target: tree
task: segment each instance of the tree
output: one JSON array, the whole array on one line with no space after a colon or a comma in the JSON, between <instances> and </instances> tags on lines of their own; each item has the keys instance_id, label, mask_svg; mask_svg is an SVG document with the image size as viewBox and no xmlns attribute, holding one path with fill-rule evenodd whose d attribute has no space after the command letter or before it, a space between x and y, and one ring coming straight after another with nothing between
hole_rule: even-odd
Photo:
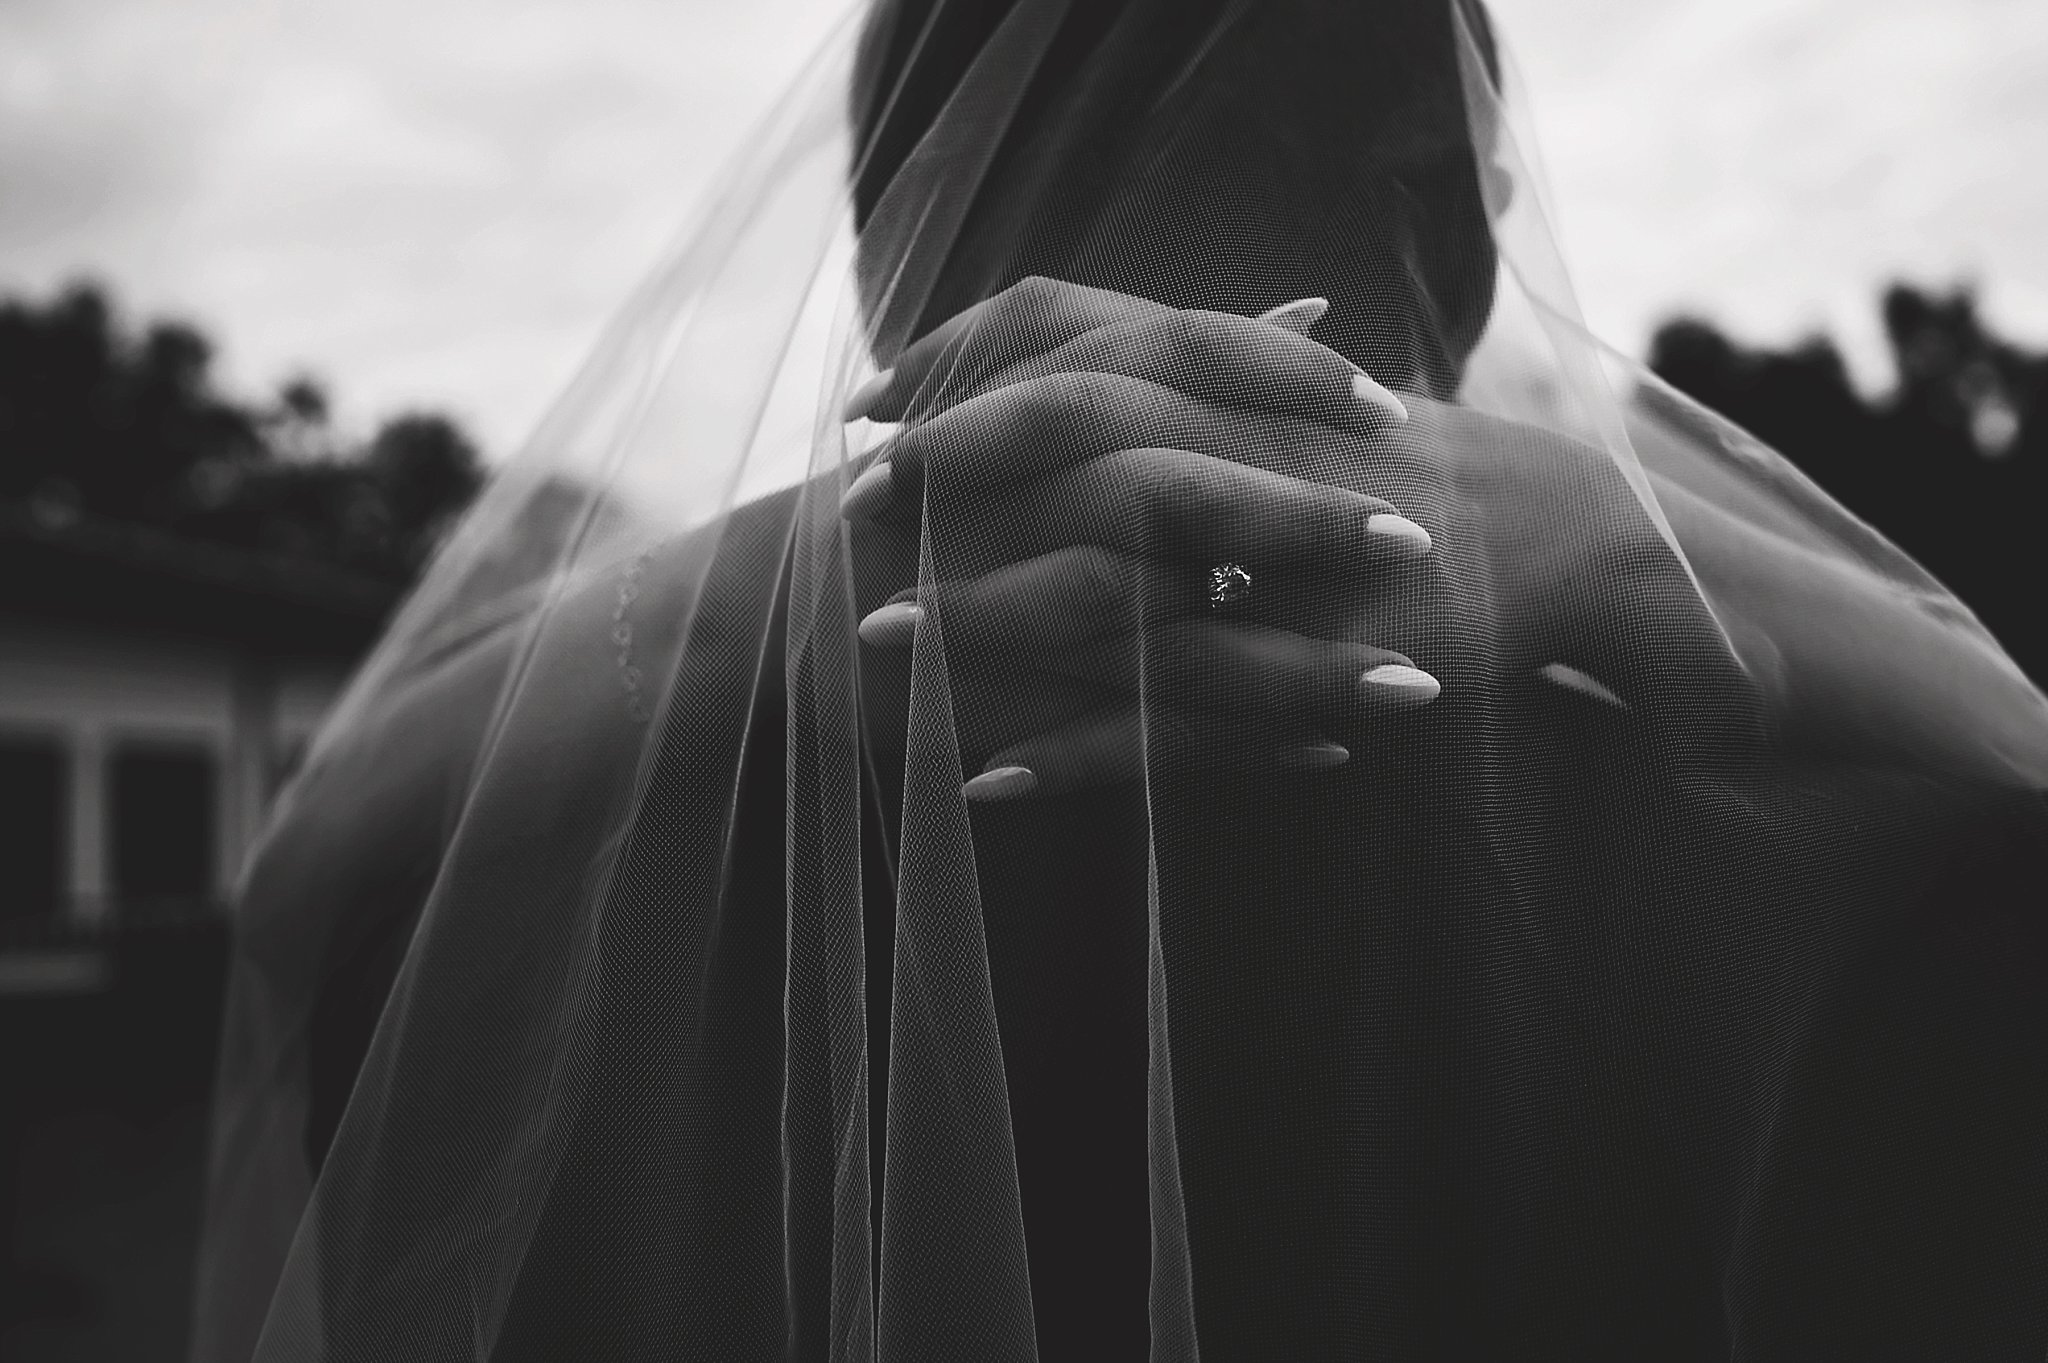
<instances>
[{"instance_id":1,"label":"tree","mask_svg":"<svg viewBox=\"0 0 2048 1363\"><path fill-rule=\"evenodd\" d=\"M103 288L80 282L41 305L18 300L0 303L0 499L31 504L47 519L90 515L152 526L188 537L295 556L402 581L414 573L481 482L482 464L474 444L450 418L432 413L408 413L386 422L368 442L349 448L332 430L329 393L311 376L293 376L266 405L240 402L219 391L213 376L214 345L196 327L156 320L135 334L124 327Z\"/></svg>"},{"instance_id":2,"label":"tree","mask_svg":"<svg viewBox=\"0 0 2048 1363\"><path fill-rule=\"evenodd\" d=\"M304 462L335 457L334 433L331 427L331 402L325 387L309 375L297 375L281 384L270 408L262 415L269 448L280 458Z\"/></svg>"},{"instance_id":3,"label":"tree","mask_svg":"<svg viewBox=\"0 0 2048 1363\"><path fill-rule=\"evenodd\" d=\"M450 512L467 504L481 484L482 468L477 449L449 418L429 413L411 413L388 420L372 440L362 460L367 474L380 490L396 532L410 542L431 541L444 532Z\"/></svg>"},{"instance_id":4,"label":"tree","mask_svg":"<svg viewBox=\"0 0 2048 1363\"><path fill-rule=\"evenodd\" d=\"M1900 284L1887 290L1880 305L1898 376L1894 391L1872 402L1855 392L1836 348L1820 338L1782 350L1743 347L1700 319L1678 319L1660 328L1652 342L1649 364L1660 376L1780 449L1848 507L1910 553L1963 598L2031 675L2048 679L2048 615L2041 598L2048 583L2048 551L2038 525L2048 509L2048 359L2000 339L1984 325L1967 288L1937 294Z\"/></svg>"},{"instance_id":5,"label":"tree","mask_svg":"<svg viewBox=\"0 0 2048 1363\"><path fill-rule=\"evenodd\" d=\"M160 321L136 337L123 332L103 291L87 283L68 287L44 308L10 301L0 309L0 496L56 502L123 519L156 520L183 503L194 472L205 462L241 463L262 457L263 448L251 415L216 392L211 380L212 345L192 327Z\"/></svg>"}]
</instances>

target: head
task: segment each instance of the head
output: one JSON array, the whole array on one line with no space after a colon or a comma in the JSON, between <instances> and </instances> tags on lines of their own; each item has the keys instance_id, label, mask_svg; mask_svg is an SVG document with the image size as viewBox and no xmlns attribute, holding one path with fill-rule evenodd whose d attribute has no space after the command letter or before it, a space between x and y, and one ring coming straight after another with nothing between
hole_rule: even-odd
<instances>
[{"instance_id":1,"label":"head","mask_svg":"<svg viewBox=\"0 0 2048 1363\"><path fill-rule=\"evenodd\" d=\"M1462 88L1460 47L1468 32L1489 77L1498 80L1489 27L1475 0L878 0L865 31L852 99L858 151L852 186L862 230L862 284L876 345L885 354L968 304L1035 273L1140 295L1171 305L1253 313L1298 296L1325 294L1335 305L1316 335L1374 372L1448 395L1489 314L1496 264Z\"/></svg>"}]
</instances>

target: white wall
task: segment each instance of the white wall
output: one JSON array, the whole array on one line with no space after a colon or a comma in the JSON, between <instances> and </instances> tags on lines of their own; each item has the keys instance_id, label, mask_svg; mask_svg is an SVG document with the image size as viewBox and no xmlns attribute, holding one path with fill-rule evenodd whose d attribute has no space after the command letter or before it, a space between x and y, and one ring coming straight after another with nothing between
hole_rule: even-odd
<instances>
[{"instance_id":1,"label":"white wall","mask_svg":"<svg viewBox=\"0 0 2048 1363\"><path fill-rule=\"evenodd\" d=\"M68 886L75 912L89 916L105 912L108 883L106 761L118 744L138 740L171 740L211 749L217 768L215 879L219 889L232 884L260 823L275 763L308 737L346 678L340 667L271 658L229 646L101 628L0 617L0 732L45 735L60 741L68 753Z\"/></svg>"}]
</instances>

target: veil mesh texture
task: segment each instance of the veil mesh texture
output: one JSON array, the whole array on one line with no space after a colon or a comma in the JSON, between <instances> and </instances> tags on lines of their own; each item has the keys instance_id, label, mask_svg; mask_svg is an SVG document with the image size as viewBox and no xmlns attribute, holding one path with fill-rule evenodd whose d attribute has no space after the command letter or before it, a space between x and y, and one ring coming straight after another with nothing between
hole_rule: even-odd
<instances>
[{"instance_id":1,"label":"veil mesh texture","mask_svg":"<svg viewBox=\"0 0 2048 1363\"><path fill-rule=\"evenodd\" d=\"M1440 0L884 0L832 37L520 456L501 470L358 676L278 810L241 888L195 1356L213 1360L1003 1360L2036 1358L2048 1349L2047 702L1952 594L1767 448L1600 344L1584 329L1550 224L1514 69L1478 4Z\"/></svg>"}]
</instances>

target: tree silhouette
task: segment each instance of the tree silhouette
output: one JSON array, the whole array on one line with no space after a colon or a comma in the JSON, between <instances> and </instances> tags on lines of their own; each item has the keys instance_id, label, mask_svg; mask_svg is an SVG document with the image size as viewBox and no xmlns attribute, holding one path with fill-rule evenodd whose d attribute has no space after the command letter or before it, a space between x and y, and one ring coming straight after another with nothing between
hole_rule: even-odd
<instances>
[{"instance_id":1,"label":"tree silhouette","mask_svg":"<svg viewBox=\"0 0 2048 1363\"><path fill-rule=\"evenodd\" d=\"M1679 319L1657 330L1649 363L1661 377L1775 445L1845 505L1909 552L1962 597L2032 676L2048 679L2048 615L2042 599L2048 584L2048 544L2039 527L2048 506L2048 355L2032 354L1994 335L1982 322L1969 289L1933 292L1899 284L1884 293L1881 310L1898 376L1894 390L1873 401L1856 392L1836 347L1820 338L1782 350L1743 347L1703 320Z\"/></svg>"},{"instance_id":2,"label":"tree silhouette","mask_svg":"<svg viewBox=\"0 0 2048 1363\"><path fill-rule=\"evenodd\" d=\"M46 522L89 516L146 525L196 539L309 559L398 581L411 577L481 482L481 462L472 441L446 416L415 412L389 420L366 442L349 448L332 431L327 390L307 375L287 380L269 404L253 405L224 396L213 381L213 345L198 330L180 323L155 321L137 334L123 328L104 290L81 282L41 305L19 300L0 303L0 499L29 504Z\"/></svg>"},{"instance_id":3,"label":"tree silhouette","mask_svg":"<svg viewBox=\"0 0 2048 1363\"><path fill-rule=\"evenodd\" d=\"M403 582L415 573L482 480L475 445L449 417L418 411L387 420L368 441L348 445L331 428L328 392L309 376L290 378L266 404L237 402L215 386L212 343L192 326L158 320L135 333L123 327L104 290L81 282L43 302L0 301L0 500L29 504L47 519L91 514L219 543L302 558ZM1782 450L1847 506L1917 558L1965 599L2034 677L2048 677L2048 534L2048 355L2031 353L1991 333L1967 288L1939 293L1896 284L1880 304L1898 376L1893 392L1868 401L1853 386L1838 349L1821 337L1783 349L1743 346L1707 321L1681 317L1658 329L1649 364L1662 377Z\"/></svg>"},{"instance_id":4,"label":"tree silhouette","mask_svg":"<svg viewBox=\"0 0 2048 1363\"><path fill-rule=\"evenodd\" d=\"M139 337L123 335L101 290L77 284L40 309L14 301L0 307L0 496L47 498L123 519L149 518L181 500L185 484L201 461L215 459L233 465L262 457L263 447L250 415L214 392L210 381L211 345L197 331L175 323L157 323Z\"/></svg>"}]
</instances>

